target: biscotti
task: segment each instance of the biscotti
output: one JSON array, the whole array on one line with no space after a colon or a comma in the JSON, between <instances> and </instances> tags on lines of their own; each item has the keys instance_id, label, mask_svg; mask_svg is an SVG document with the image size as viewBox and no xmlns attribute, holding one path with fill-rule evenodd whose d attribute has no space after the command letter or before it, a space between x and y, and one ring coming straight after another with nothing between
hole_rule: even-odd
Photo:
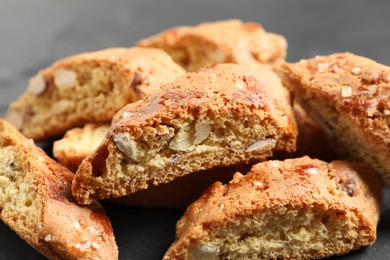
<instances>
[{"instance_id":1,"label":"biscotti","mask_svg":"<svg viewBox=\"0 0 390 260\"><path fill-rule=\"evenodd\" d=\"M63 138L54 142L53 145L53 155L58 161L60 163L69 169L73 172L75 172L83 160L97 148L109 130L110 124L88 124L81 128L74 128L66 132Z\"/></svg>"},{"instance_id":2,"label":"biscotti","mask_svg":"<svg viewBox=\"0 0 390 260\"><path fill-rule=\"evenodd\" d=\"M277 150L294 151L297 133L288 92L281 84L279 79L269 68L262 66L247 66L231 64L221 64L205 68L195 73L188 73L163 87L164 91L138 102L130 104L117 113L114 118L108 134L100 146L83 161L76 173L72 186L73 193L79 203L86 204L92 200L113 197L120 197L156 185L169 182L184 175L218 166L227 166L236 164L263 161Z\"/></svg>"},{"instance_id":3,"label":"biscotti","mask_svg":"<svg viewBox=\"0 0 390 260\"><path fill-rule=\"evenodd\" d=\"M207 187L217 181L224 183L228 183L232 178L234 173L235 173L239 167L241 171L245 172L249 171L250 167L246 165L241 165L237 167L218 167L185 175L170 182L154 186L150 186L146 189L136 192L120 198L112 199L112 201L129 206L135 206L147 208L177 208L184 209L199 198Z\"/></svg>"},{"instance_id":4,"label":"biscotti","mask_svg":"<svg viewBox=\"0 0 390 260\"><path fill-rule=\"evenodd\" d=\"M34 145L33 141L25 138L11 125L0 118L0 215L2 220L22 238L40 252L50 259L118 259L118 251L110 221L106 215L101 205L95 202L88 206L78 206L71 194L71 185L73 174L68 170L51 159L39 148Z\"/></svg>"},{"instance_id":5,"label":"biscotti","mask_svg":"<svg viewBox=\"0 0 390 260\"><path fill-rule=\"evenodd\" d=\"M184 70L172 60L170 56L160 49L133 47L135 48L121 48L109 49L72 56L56 62L50 67L41 71L31 79L25 93L9 106L5 119L10 122L27 137L36 140L47 139L63 133L72 128L82 126L87 123L110 122L114 114L128 103L136 101L145 96L157 92L161 85L171 81L180 75L184 74Z\"/></svg>"},{"instance_id":6,"label":"biscotti","mask_svg":"<svg viewBox=\"0 0 390 260\"><path fill-rule=\"evenodd\" d=\"M163 258L164 260L181 259L317 259L345 253L374 243L376 239L376 231L379 217L382 194L380 178L372 168L366 165L341 161L334 161L329 164L319 160L304 157L282 161L269 161L255 165L245 177L238 172L228 186L217 182L206 190L202 197L189 207L176 225L176 240L168 250Z\"/></svg>"},{"instance_id":7,"label":"biscotti","mask_svg":"<svg viewBox=\"0 0 390 260\"><path fill-rule=\"evenodd\" d=\"M293 109L298 128L297 147L295 152L291 153L286 153L284 152L278 153L271 159L284 159L301 157L306 155L307 156L329 162L337 158L333 148L334 142L333 138L333 134L329 133L322 127L320 122L311 117L308 112L303 109L299 103L294 102Z\"/></svg>"},{"instance_id":8,"label":"biscotti","mask_svg":"<svg viewBox=\"0 0 390 260\"><path fill-rule=\"evenodd\" d=\"M390 68L369 59L349 53L339 53L301 61L297 63L285 64L278 69L284 83L294 94L298 101L306 110L311 112L337 143L333 146L338 155L344 158L363 161L369 164L382 174L388 184L390 177L390 105L389 101L390 95Z\"/></svg>"},{"instance_id":9,"label":"biscotti","mask_svg":"<svg viewBox=\"0 0 390 260\"><path fill-rule=\"evenodd\" d=\"M266 32L261 25L253 22L243 23L241 20L231 20L203 23L196 26L183 26L170 29L149 38L141 40L136 44L139 46L161 48L171 55L173 59L188 71L195 71L200 68L209 65L223 63L252 64L258 63L265 64L274 64L283 61L286 55L287 42L283 36L277 34Z\"/></svg>"}]
</instances>

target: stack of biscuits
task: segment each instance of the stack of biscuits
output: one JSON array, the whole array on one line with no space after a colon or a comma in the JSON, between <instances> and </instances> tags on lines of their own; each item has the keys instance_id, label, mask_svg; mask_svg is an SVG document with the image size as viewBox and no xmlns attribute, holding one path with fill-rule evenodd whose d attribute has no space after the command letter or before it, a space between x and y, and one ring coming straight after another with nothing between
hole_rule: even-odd
<instances>
[{"instance_id":1,"label":"stack of biscuits","mask_svg":"<svg viewBox=\"0 0 390 260\"><path fill-rule=\"evenodd\" d=\"M10 105L4 120L0 119L0 218L32 246L51 259L118 259L118 251L110 221L98 201L106 199L130 206L187 208L176 228L176 239L163 257L168 259L316 259L342 254L375 243L382 198L382 180L390 184L390 68L363 57L348 53L340 53L289 63L285 62L287 43L283 36L267 32L258 23L245 23L239 20L227 20L173 28L138 42L135 47L109 49L68 57L39 72L30 80L26 92ZM41 140L53 142L53 160L33 143Z\"/></svg>"}]
</instances>

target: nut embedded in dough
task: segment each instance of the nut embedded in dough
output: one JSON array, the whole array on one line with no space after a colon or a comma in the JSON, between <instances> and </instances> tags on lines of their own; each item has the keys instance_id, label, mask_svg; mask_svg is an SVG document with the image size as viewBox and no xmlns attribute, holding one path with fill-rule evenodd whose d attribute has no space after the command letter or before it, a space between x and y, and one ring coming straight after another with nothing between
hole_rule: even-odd
<instances>
[{"instance_id":1,"label":"nut embedded in dough","mask_svg":"<svg viewBox=\"0 0 390 260\"><path fill-rule=\"evenodd\" d=\"M66 89L75 86L77 83L77 73L71 70L61 68L57 70L54 75L54 83L57 88L62 89Z\"/></svg>"}]
</instances>

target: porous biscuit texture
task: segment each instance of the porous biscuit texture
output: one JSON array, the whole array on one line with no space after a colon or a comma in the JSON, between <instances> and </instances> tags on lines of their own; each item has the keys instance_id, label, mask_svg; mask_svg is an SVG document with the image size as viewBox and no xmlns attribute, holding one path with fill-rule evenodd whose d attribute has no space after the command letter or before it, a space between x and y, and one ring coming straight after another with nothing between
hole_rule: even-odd
<instances>
[{"instance_id":1,"label":"porous biscuit texture","mask_svg":"<svg viewBox=\"0 0 390 260\"><path fill-rule=\"evenodd\" d=\"M25 138L12 126L4 120L0 118L0 218L22 238L33 247L50 259L118 259L118 251L110 221L106 215L101 205L94 201L90 206L81 206L76 203L71 193L71 185L73 174L67 169L48 157L42 150L34 145L33 141Z\"/></svg>"},{"instance_id":2,"label":"porous biscuit texture","mask_svg":"<svg viewBox=\"0 0 390 260\"><path fill-rule=\"evenodd\" d=\"M116 48L80 54L66 58L55 63L49 68L39 71L37 75L31 79L26 92L10 105L5 118L26 136L35 140L47 139L63 133L72 128L82 126L87 123L110 122L114 114L128 103L136 101L159 90L161 85L171 81L180 75L184 74L184 70L179 65L172 61L171 57L160 49L133 47L135 48Z\"/></svg>"},{"instance_id":3,"label":"porous biscuit texture","mask_svg":"<svg viewBox=\"0 0 390 260\"><path fill-rule=\"evenodd\" d=\"M189 71L195 71L204 66L221 63L254 64L258 63L265 64L274 64L283 61L286 55L287 42L283 36L277 34L266 32L260 24L251 22L245 23L236 19L204 23L194 26L182 26L169 29L149 38L141 40L137 44L138 46L159 48L165 50L178 63L184 68Z\"/></svg>"},{"instance_id":4,"label":"porous biscuit texture","mask_svg":"<svg viewBox=\"0 0 390 260\"><path fill-rule=\"evenodd\" d=\"M75 172L83 160L97 148L104 138L108 131L110 126L109 124L87 124L81 128L74 128L67 131L62 139L58 140L53 143L53 155L58 161L60 163L69 169L73 172Z\"/></svg>"},{"instance_id":5,"label":"porous biscuit texture","mask_svg":"<svg viewBox=\"0 0 390 260\"><path fill-rule=\"evenodd\" d=\"M345 161L335 161L328 163L307 157L303 157L282 161L269 161L255 165L245 177L238 172L228 186L217 183L208 188L200 198L188 208L177 224L176 231L176 240L167 251L163 259L316 259L342 254L374 243L376 239L376 229L378 224L382 194L380 178L373 169L365 164L352 163Z\"/></svg>"},{"instance_id":6,"label":"porous biscuit texture","mask_svg":"<svg viewBox=\"0 0 390 260\"><path fill-rule=\"evenodd\" d=\"M337 144L333 147L340 157L363 161L369 164L382 174L386 182L389 183L390 173L390 105L389 99L390 95L390 67L379 64L372 60L349 53L338 53L327 56L323 56L301 61L297 63L285 64L277 69L285 86L291 90L299 103L317 119L325 130Z\"/></svg>"},{"instance_id":7,"label":"porous biscuit texture","mask_svg":"<svg viewBox=\"0 0 390 260\"><path fill-rule=\"evenodd\" d=\"M146 188L150 185L156 185L169 182L184 175L218 166L227 166L236 164L263 161L277 150L294 151L297 134L288 92L281 84L279 79L269 68L262 66L247 66L231 64L221 64L202 69L195 73L188 73L163 87L164 91L140 101L130 104L117 113L113 120L109 133L99 147L81 163L73 182L72 191L79 203L88 203L95 198L120 197Z\"/></svg>"}]
</instances>

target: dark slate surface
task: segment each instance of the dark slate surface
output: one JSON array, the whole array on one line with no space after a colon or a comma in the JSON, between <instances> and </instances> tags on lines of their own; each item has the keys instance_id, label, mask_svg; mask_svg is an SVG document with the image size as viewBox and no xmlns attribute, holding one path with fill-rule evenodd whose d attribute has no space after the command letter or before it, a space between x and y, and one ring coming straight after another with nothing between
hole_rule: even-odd
<instances>
[{"instance_id":1,"label":"dark slate surface","mask_svg":"<svg viewBox=\"0 0 390 260\"><path fill-rule=\"evenodd\" d=\"M261 23L269 31L283 34L289 41L288 61L293 61L318 55L341 51L347 51L366 56L390 66L390 1L334 0L322 1L296 0L292 1L278 0L250 0L246 1L224 0L209 0L195 1L173 0L156 1L148 0L118 1L86 0L81 1L73 0L64 1L42 0L29 1L21 0L0 0L0 117L4 113L8 104L24 91L29 77L33 76L38 69L46 67L59 58L80 52L118 46L130 46L138 40L172 26L184 24L191 25L201 22L231 18L240 18L246 21L255 21ZM175 224L182 212L181 210L148 209L132 208L105 203L107 211L112 220L120 251L120 259L160 259L169 245L173 241ZM387 189L378 231L378 239L375 245L335 259L389 259L390 247L390 212L389 208L390 193ZM1 222L0 227L0 259L41 259L43 258Z\"/></svg>"}]
</instances>

